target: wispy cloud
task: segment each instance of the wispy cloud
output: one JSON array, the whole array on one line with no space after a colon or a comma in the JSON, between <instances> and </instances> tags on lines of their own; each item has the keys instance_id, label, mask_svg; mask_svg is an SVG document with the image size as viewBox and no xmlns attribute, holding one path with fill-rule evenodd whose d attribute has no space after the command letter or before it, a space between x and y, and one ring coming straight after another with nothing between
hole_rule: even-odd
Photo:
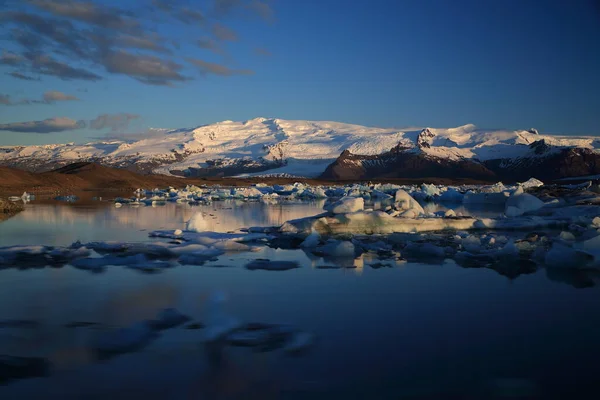
<instances>
[{"instance_id":1,"label":"wispy cloud","mask_svg":"<svg viewBox=\"0 0 600 400\"><path fill-rule=\"evenodd\" d=\"M60 101L72 101L79 100L76 96L68 95L62 92L58 91L49 91L44 93L43 97L43 101L46 103L52 103Z\"/></svg>"},{"instance_id":2,"label":"wispy cloud","mask_svg":"<svg viewBox=\"0 0 600 400\"><path fill-rule=\"evenodd\" d=\"M212 39L208 37L204 37L199 39L196 41L197 46L203 49L208 50L216 54L223 55L225 54L225 51L216 40Z\"/></svg>"},{"instance_id":3,"label":"wispy cloud","mask_svg":"<svg viewBox=\"0 0 600 400\"><path fill-rule=\"evenodd\" d=\"M154 56L148 55L133 54L122 50L116 51L108 51L103 57L103 63L108 72L119 74L124 74L134 78L141 82L154 85L169 85L174 81L184 81L189 79L181 74L182 65L169 60L167 60Z\"/></svg>"},{"instance_id":4,"label":"wispy cloud","mask_svg":"<svg viewBox=\"0 0 600 400\"><path fill-rule=\"evenodd\" d=\"M202 60L196 59L187 59L190 63L197 67L201 74L205 75L208 74L213 74L222 76L245 75L250 75L254 74L254 71L245 69L232 69L224 65L215 63L207 62Z\"/></svg>"},{"instance_id":5,"label":"wispy cloud","mask_svg":"<svg viewBox=\"0 0 600 400\"><path fill-rule=\"evenodd\" d=\"M31 81L38 81L41 79L29 76L16 71L12 71L14 72L5 73L8 75L13 77L14 78L22 80Z\"/></svg>"},{"instance_id":6,"label":"wispy cloud","mask_svg":"<svg viewBox=\"0 0 600 400\"><path fill-rule=\"evenodd\" d=\"M85 122L63 117L57 117L39 121L17 122L16 123L0 124L0 131L7 131L25 133L38 133L43 134L81 129L85 127Z\"/></svg>"},{"instance_id":7,"label":"wispy cloud","mask_svg":"<svg viewBox=\"0 0 600 400\"><path fill-rule=\"evenodd\" d=\"M217 23L212 26L212 34L218 39L224 41L235 41L239 40L237 35L234 31L227 27L219 23Z\"/></svg>"},{"instance_id":8,"label":"wispy cloud","mask_svg":"<svg viewBox=\"0 0 600 400\"><path fill-rule=\"evenodd\" d=\"M128 128L131 121L138 119L139 115L127 113L119 113L117 114L103 114L89 121L81 120L76 120L64 117L55 117L43 120L37 121L17 122L4 124L0 124L0 131L7 131L25 133L37 133L44 134L74 130L87 128L93 130L101 130L108 129L112 132L124 131ZM5 101L5 96L0 95L0 102Z\"/></svg>"},{"instance_id":9,"label":"wispy cloud","mask_svg":"<svg viewBox=\"0 0 600 400\"><path fill-rule=\"evenodd\" d=\"M184 0L154 0L143 6L134 2L124 2L122 6L109 6L98 0L25 0L9 4L0 14L0 38L11 43L11 52L3 51L0 55L0 65L13 68L5 73L12 78L33 81L40 74L67 80L101 81L111 74L126 75L145 84L172 86L192 78L185 73L186 65L180 61L190 55L179 54L187 47L178 45L181 39L167 30L156 31L157 23L179 23L196 30L197 47L222 55L228 55L221 42L240 41L239 34L224 24L224 19L231 15L254 14L267 21L274 18L273 10L266 1L252 0L211 0L199 7L197 2ZM248 74L249 70L232 70L225 67L203 66L207 72L223 75ZM194 41L188 38L187 43Z\"/></svg>"},{"instance_id":10,"label":"wispy cloud","mask_svg":"<svg viewBox=\"0 0 600 400\"><path fill-rule=\"evenodd\" d=\"M100 130L108 128L112 131L119 131L127 129L131 121L138 119L140 116L135 114L123 113L117 114L103 114L94 119L89 122L89 129Z\"/></svg>"},{"instance_id":11,"label":"wispy cloud","mask_svg":"<svg viewBox=\"0 0 600 400\"><path fill-rule=\"evenodd\" d=\"M26 99L12 100L11 96L2 94L0 94L0 105L8 105L12 106L17 105L40 104L52 104L56 102L63 101L70 101L79 100L77 97L70 95L57 91L46 91L43 95L41 100L30 99Z\"/></svg>"}]
</instances>

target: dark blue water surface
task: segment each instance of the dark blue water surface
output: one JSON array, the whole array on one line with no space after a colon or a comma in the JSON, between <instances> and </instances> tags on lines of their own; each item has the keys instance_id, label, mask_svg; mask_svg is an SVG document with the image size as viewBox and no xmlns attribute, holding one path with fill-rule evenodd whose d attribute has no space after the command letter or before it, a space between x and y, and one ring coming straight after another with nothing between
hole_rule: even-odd
<instances>
[{"instance_id":1,"label":"dark blue water surface","mask_svg":"<svg viewBox=\"0 0 600 400\"><path fill-rule=\"evenodd\" d=\"M510 280L487 268L462 268L450 261L435 265L410 263L394 268L373 269L357 259L354 269L321 270L315 267L324 263L300 250L278 250L265 247L253 252L227 254L203 266L180 266L149 276L121 267L109 267L104 274L93 274L70 267L0 271L0 320L19 319L38 321L37 328L0 329L0 355L47 357L53 366L50 377L17 380L0 387L0 398L67 398L272 399L529 398L596 398L600 353L600 294L595 286L578 290L566 279L547 276L545 269ZM171 205L159 208L82 207L59 205L30 205L25 212L0 224L0 245L27 244L67 245L76 240L148 240L145 230L182 228L193 213L205 211L213 231L233 231L245 226L279 224L286 220L320 212L321 203L275 205L224 202L202 208ZM87 346L101 330L88 328L68 329L63 326L71 321L93 321L108 326L122 326L151 317L164 307L173 307L201 322L207 297L217 289L228 295L227 311L245 321L291 324L318 336L315 345L308 353L293 358L281 352L258 353L248 349L226 348L224 363L217 369L208 365L200 339L201 330L171 329L143 350L98 363L91 358ZM299 261L301 268L279 272L246 270L243 265L256 258Z\"/></svg>"}]
</instances>

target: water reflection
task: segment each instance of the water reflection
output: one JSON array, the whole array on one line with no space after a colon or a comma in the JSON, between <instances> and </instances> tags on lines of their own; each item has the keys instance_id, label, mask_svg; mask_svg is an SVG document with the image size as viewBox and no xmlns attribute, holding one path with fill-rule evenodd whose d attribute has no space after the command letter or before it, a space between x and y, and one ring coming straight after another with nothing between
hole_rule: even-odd
<instances>
[{"instance_id":1,"label":"water reflection","mask_svg":"<svg viewBox=\"0 0 600 400\"><path fill-rule=\"evenodd\" d=\"M140 234L140 230L171 229L185 229L186 222L196 214L201 218L205 230L219 232L237 231L241 228L253 226L278 226L289 220L314 215L323 211L324 200L308 202L285 202L274 204L228 200L206 205L192 206L185 204L168 203L161 207L138 207L124 206L118 209L109 203L98 203L95 207L59 204L30 204L18 215L0 224L0 244L4 246L32 244L59 245L67 245L79 240L86 242L100 240L139 241L146 240L145 234Z\"/></svg>"},{"instance_id":2,"label":"water reflection","mask_svg":"<svg viewBox=\"0 0 600 400\"><path fill-rule=\"evenodd\" d=\"M54 368L51 378L23 380L0 388L0 398L80 398L94 395L104 398L131 392L151 398L223 398L281 398L368 398L395 399L401 396L483 398L492 391L518 386L542 398L571 398L574 393L596 390L597 373L591 366L600 356L596 335L600 320L600 296L592 286L600 281L596 272L551 270L509 263L491 270L479 264L467 269L441 258L425 265L412 258L406 262L370 251L355 258L332 259L301 250L262 247L256 252L228 253L202 266L180 265L157 275L142 275L122 267L109 266L104 274L92 274L71 267L0 271L0 319L32 321L15 328L0 327L0 354L47 358ZM270 204L225 201L206 206L169 205L155 208L55 206L30 204L24 213L0 225L1 245L38 243L67 245L76 240L147 240L147 233L139 230L180 229L195 214L207 230L226 232L250 226L278 225L287 220L320 213L323 203ZM220 364L211 368L206 362L206 350L199 345L206 316L203 311L207 296L217 288L230 294L229 312L247 322L260 321L298 326L317 334L319 341L314 351L298 359L240 349L225 349ZM165 307L173 307L190 316L199 329L172 328L141 351L98 364L89 349L92 341L104 331L150 318ZM299 263L300 267L276 272L243 268L256 259ZM513 281L516 271L527 271Z\"/></svg>"}]
</instances>

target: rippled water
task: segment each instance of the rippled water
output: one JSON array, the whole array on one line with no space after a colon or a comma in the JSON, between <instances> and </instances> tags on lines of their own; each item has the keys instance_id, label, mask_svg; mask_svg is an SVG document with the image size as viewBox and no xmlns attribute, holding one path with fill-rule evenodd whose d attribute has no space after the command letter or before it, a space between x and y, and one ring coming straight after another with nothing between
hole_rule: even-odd
<instances>
[{"instance_id":1,"label":"rippled water","mask_svg":"<svg viewBox=\"0 0 600 400\"><path fill-rule=\"evenodd\" d=\"M0 329L0 354L47 357L54 366L51 377L27 379L0 386L0 398L234 398L347 399L450 398L596 398L597 366L600 352L597 336L600 329L600 294L597 288L578 289L560 279L550 280L544 270L510 280L487 268L464 269L450 262L439 264L406 263L402 267L373 269L358 259L354 269L325 270L316 268L324 261L299 250L279 250L265 247L256 252L226 254L203 266L181 266L150 276L120 267L109 267L104 274L93 274L70 267L0 271L0 320L17 319L37 321L36 328ZM274 204L226 201L207 206L124 207L117 209L105 203L89 206L54 204L31 204L23 213L0 224L0 245L27 244L67 245L75 241L110 240L147 241L147 230L183 228L190 216L202 212L207 230L226 232L246 227L278 225L287 220L320 213L323 202ZM170 329L144 350L99 363L90 358L87 345L101 330L85 328L69 329L64 324L75 321L92 321L108 326L122 326L151 317L164 307L174 307L201 322L207 295L217 289L228 293L227 311L246 321L287 323L315 333L319 339L308 354L291 358L278 353L257 353L247 349L227 349L224 365L216 371L208 367L197 330ZM249 271L243 265L256 258L299 261L301 268L283 272Z\"/></svg>"}]
</instances>

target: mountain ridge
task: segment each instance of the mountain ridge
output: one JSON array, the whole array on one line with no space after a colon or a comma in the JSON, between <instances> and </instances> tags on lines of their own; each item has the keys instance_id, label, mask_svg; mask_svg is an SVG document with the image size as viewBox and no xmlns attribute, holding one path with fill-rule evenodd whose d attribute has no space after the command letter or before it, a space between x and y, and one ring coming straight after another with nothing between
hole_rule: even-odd
<instances>
[{"instance_id":1,"label":"mountain ridge","mask_svg":"<svg viewBox=\"0 0 600 400\"><path fill-rule=\"evenodd\" d=\"M347 173L331 174L333 170L340 171L349 161L348 154L353 155L352 162L362 164L364 178L393 177L418 177L423 173L445 176L450 172L472 178L490 178L492 174L501 177L526 175L527 169L543 172L551 179L570 176L574 173L593 174L600 173L600 162L598 158L599 140L591 136L575 136L543 135L532 128L525 130L484 130L470 124L452 128L429 128L410 130L371 127L330 121L288 120L262 117L240 122L226 121L190 128L171 130L156 130L153 136L132 141L110 140L80 144L0 147L0 164L35 171L49 170L76 162L92 162L137 172L199 177L254 176L263 174L334 179ZM582 164L574 159L578 156L586 159ZM381 169L384 164L392 170Z\"/></svg>"}]
</instances>

